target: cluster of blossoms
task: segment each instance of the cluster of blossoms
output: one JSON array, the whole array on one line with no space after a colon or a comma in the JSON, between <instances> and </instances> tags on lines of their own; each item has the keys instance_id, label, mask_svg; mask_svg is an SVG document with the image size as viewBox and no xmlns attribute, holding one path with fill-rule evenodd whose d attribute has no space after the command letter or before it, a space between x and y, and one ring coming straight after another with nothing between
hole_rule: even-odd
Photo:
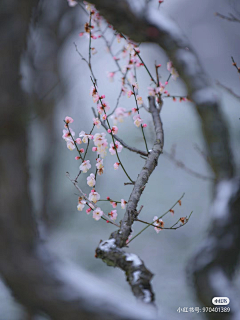
<instances>
[{"instance_id":1,"label":"cluster of blossoms","mask_svg":"<svg viewBox=\"0 0 240 320\"><path fill-rule=\"evenodd\" d=\"M67 145L67 148L72 151L73 150L75 149L74 139L75 133L69 126L69 124L73 122L73 120L72 118L67 116L66 118L65 116L65 129L63 129L63 133L62 138L66 141ZM82 141L78 141L80 145L81 142Z\"/></svg>"},{"instance_id":2,"label":"cluster of blossoms","mask_svg":"<svg viewBox=\"0 0 240 320\"><path fill-rule=\"evenodd\" d=\"M108 146L108 143L105 137L106 135L106 133L97 133L93 136L93 140L95 147L92 148L92 151L96 151L98 155L102 158L104 158L105 157L107 153L106 150Z\"/></svg>"},{"instance_id":3,"label":"cluster of blossoms","mask_svg":"<svg viewBox=\"0 0 240 320\"><path fill-rule=\"evenodd\" d=\"M110 118L113 120L113 126L110 126L107 112L111 109L108 103L105 99L105 95L100 95L95 81L90 92L93 102L97 104L96 108L99 116L93 119L93 127L100 129L101 122L106 120L108 127L107 132L111 134L112 140L109 147L109 152L112 156L117 154L118 161L113 164L115 171L121 166L129 178L118 155L121 151L123 147L120 142L117 141L115 136L118 132L117 122L123 122L125 117L132 116L134 125L143 128L148 125L144 124L139 111L144 104L143 99L138 93L139 87L137 82L136 69L143 66L148 70L140 55L140 50L135 43L128 39L126 39L124 35L115 33L118 44L124 39L125 44L115 57L111 50L111 46L107 41L104 32L101 28L101 17L93 5L83 1L86 9L89 13L89 21L85 23L83 32L80 32L79 36L86 36L89 40L89 59L88 63L94 78L91 66L91 54L97 53L97 50L91 46L94 40L101 38L106 42L108 50L111 54L119 70L112 72L108 72L109 81L113 81L116 73L120 72L122 75L120 95L117 104L118 105L120 96L125 94L129 98L134 95L136 107L129 111L122 107L116 107ZM93 130L88 134L82 130L79 134L79 137L75 139L75 133L69 126L74 120L70 117L65 117L65 127L62 138L66 141L68 150L77 149L79 155L74 159L83 161L79 167L80 171L78 177L81 173L86 173L92 168L90 160L84 160L91 140L95 143L91 150L97 154L96 164L96 174L92 173L86 178L88 186L92 189L88 197L86 195L78 198L78 203L77 208L80 212L87 205L87 215L93 210L93 218L98 221L104 216L108 223L108 218L114 222L117 218L117 205L120 201L112 201L108 196L107 198L113 209L107 215L98 207L94 206L100 199L100 194L95 190L97 175L102 175L104 171L103 158L107 155L108 143L106 137L106 133L99 133L91 134ZM157 101L170 95L166 89L168 82L161 83L157 73L157 82L151 77L151 85L155 84L155 88L149 87L147 92L151 96L155 96ZM164 222L155 215L153 224L157 234L164 226ZM176 81L178 74L171 61L167 63L167 69L170 73L169 80L171 76ZM85 152L83 148L79 149L77 146L83 143L87 145L84 157L80 154ZM74 0L67 0L70 6L75 6L79 3ZM121 198L121 208L125 210L127 202ZM187 222L187 218L182 217L178 220L183 224ZM119 55L123 59L127 58L122 65ZM147 150L147 144L143 130L142 131ZM162 65L156 65L156 71ZM108 28L113 29L111 25L107 25ZM127 241L132 237L132 233ZM159 4L163 2L158 0ZM182 102L185 98L180 99ZM171 209L170 212L175 213Z\"/></svg>"}]
</instances>

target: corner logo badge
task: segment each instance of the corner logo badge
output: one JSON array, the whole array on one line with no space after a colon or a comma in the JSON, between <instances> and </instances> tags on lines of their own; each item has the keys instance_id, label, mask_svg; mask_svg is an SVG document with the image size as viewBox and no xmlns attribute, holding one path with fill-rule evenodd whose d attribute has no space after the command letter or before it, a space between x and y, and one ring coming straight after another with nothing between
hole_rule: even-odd
<instances>
[{"instance_id":1,"label":"corner logo badge","mask_svg":"<svg viewBox=\"0 0 240 320\"><path fill-rule=\"evenodd\" d=\"M212 299L212 303L215 305L228 305L230 303L230 299L227 297L215 297Z\"/></svg>"}]
</instances>

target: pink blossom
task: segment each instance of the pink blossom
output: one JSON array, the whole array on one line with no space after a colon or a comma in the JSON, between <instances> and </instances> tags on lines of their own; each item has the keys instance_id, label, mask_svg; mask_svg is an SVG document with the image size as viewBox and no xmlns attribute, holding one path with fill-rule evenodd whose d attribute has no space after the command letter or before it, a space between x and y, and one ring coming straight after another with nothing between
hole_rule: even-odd
<instances>
[{"instance_id":1,"label":"pink blossom","mask_svg":"<svg viewBox=\"0 0 240 320\"><path fill-rule=\"evenodd\" d=\"M74 145L73 141L69 141L71 140L67 141L67 148L71 151L75 149L75 145Z\"/></svg>"},{"instance_id":2,"label":"pink blossom","mask_svg":"<svg viewBox=\"0 0 240 320\"><path fill-rule=\"evenodd\" d=\"M137 95L136 98L137 99L137 103L138 105L142 105L143 104L143 100L141 96Z\"/></svg>"},{"instance_id":3,"label":"pink blossom","mask_svg":"<svg viewBox=\"0 0 240 320\"><path fill-rule=\"evenodd\" d=\"M122 88L122 95L124 96L127 92L128 91L126 87L125 87L123 83Z\"/></svg>"},{"instance_id":4,"label":"pink blossom","mask_svg":"<svg viewBox=\"0 0 240 320\"><path fill-rule=\"evenodd\" d=\"M147 127L147 124L143 124L142 126L143 128Z\"/></svg>"},{"instance_id":5,"label":"pink blossom","mask_svg":"<svg viewBox=\"0 0 240 320\"><path fill-rule=\"evenodd\" d=\"M93 118L93 124L99 129L101 125L101 123L99 119L97 118Z\"/></svg>"},{"instance_id":6,"label":"pink blossom","mask_svg":"<svg viewBox=\"0 0 240 320\"><path fill-rule=\"evenodd\" d=\"M127 202L123 199L121 199L121 208L123 209L127 208L126 207Z\"/></svg>"},{"instance_id":7,"label":"pink blossom","mask_svg":"<svg viewBox=\"0 0 240 320\"><path fill-rule=\"evenodd\" d=\"M96 180L95 181L95 176L92 172L88 178L87 176L87 184L91 187L95 186Z\"/></svg>"},{"instance_id":8,"label":"pink blossom","mask_svg":"<svg viewBox=\"0 0 240 320\"><path fill-rule=\"evenodd\" d=\"M89 195L89 200L95 203L100 199L100 195L93 189Z\"/></svg>"},{"instance_id":9,"label":"pink blossom","mask_svg":"<svg viewBox=\"0 0 240 320\"><path fill-rule=\"evenodd\" d=\"M101 114L104 112L105 113L110 110L110 108L108 104L108 103L103 100L102 99L101 104L100 102L97 106L98 113Z\"/></svg>"},{"instance_id":10,"label":"pink blossom","mask_svg":"<svg viewBox=\"0 0 240 320\"><path fill-rule=\"evenodd\" d=\"M90 213L92 209L90 208L89 207L86 211L87 215L88 214Z\"/></svg>"},{"instance_id":11,"label":"pink blossom","mask_svg":"<svg viewBox=\"0 0 240 320\"><path fill-rule=\"evenodd\" d=\"M97 90L95 86L92 86L90 91L90 95L93 96L97 94Z\"/></svg>"},{"instance_id":12,"label":"pink blossom","mask_svg":"<svg viewBox=\"0 0 240 320\"><path fill-rule=\"evenodd\" d=\"M98 102L100 97L98 96L100 95L96 94L91 97L93 97L93 101L94 103Z\"/></svg>"},{"instance_id":13,"label":"pink blossom","mask_svg":"<svg viewBox=\"0 0 240 320\"><path fill-rule=\"evenodd\" d=\"M88 143L88 139L89 140L93 139L93 136L89 134L87 134L83 131L82 130L79 134L79 137L82 137L82 142L84 143Z\"/></svg>"},{"instance_id":14,"label":"pink blossom","mask_svg":"<svg viewBox=\"0 0 240 320\"><path fill-rule=\"evenodd\" d=\"M68 5L71 7L73 7L77 5L77 1L73 0L66 0L68 1Z\"/></svg>"},{"instance_id":15,"label":"pink blossom","mask_svg":"<svg viewBox=\"0 0 240 320\"><path fill-rule=\"evenodd\" d=\"M92 151L95 152L97 151L97 147L92 147Z\"/></svg>"},{"instance_id":16,"label":"pink blossom","mask_svg":"<svg viewBox=\"0 0 240 320\"><path fill-rule=\"evenodd\" d=\"M72 137L76 136L75 135L75 133L70 127L69 129L65 130L67 129L63 129L63 133L62 138L66 141L71 140L72 142Z\"/></svg>"},{"instance_id":17,"label":"pink blossom","mask_svg":"<svg viewBox=\"0 0 240 320\"><path fill-rule=\"evenodd\" d=\"M134 82L132 85L134 88L139 89L139 86L137 82Z\"/></svg>"},{"instance_id":18,"label":"pink blossom","mask_svg":"<svg viewBox=\"0 0 240 320\"><path fill-rule=\"evenodd\" d=\"M82 148L78 151L80 151L80 153L84 153L84 149Z\"/></svg>"},{"instance_id":19,"label":"pink blossom","mask_svg":"<svg viewBox=\"0 0 240 320\"><path fill-rule=\"evenodd\" d=\"M164 229L164 222L156 216L154 216L153 221L154 221L153 225L155 226L154 228L157 233L159 233L162 229L163 227Z\"/></svg>"},{"instance_id":20,"label":"pink blossom","mask_svg":"<svg viewBox=\"0 0 240 320\"><path fill-rule=\"evenodd\" d=\"M108 75L107 75L110 81L113 82L115 73L113 72L108 72Z\"/></svg>"},{"instance_id":21,"label":"pink blossom","mask_svg":"<svg viewBox=\"0 0 240 320\"><path fill-rule=\"evenodd\" d=\"M128 98L130 98L133 93L133 91L129 90L127 93Z\"/></svg>"},{"instance_id":22,"label":"pink blossom","mask_svg":"<svg viewBox=\"0 0 240 320\"><path fill-rule=\"evenodd\" d=\"M111 220L116 220L117 216L117 210L112 210L109 214L108 212L108 217L109 215Z\"/></svg>"},{"instance_id":23,"label":"pink blossom","mask_svg":"<svg viewBox=\"0 0 240 320\"><path fill-rule=\"evenodd\" d=\"M136 113L137 111L137 109L136 108L132 108L132 114Z\"/></svg>"},{"instance_id":24,"label":"pink blossom","mask_svg":"<svg viewBox=\"0 0 240 320\"><path fill-rule=\"evenodd\" d=\"M123 147L118 141L115 141L115 147L111 141L109 151L111 154L111 155L115 155L116 153L116 149L118 153L120 153Z\"/></svg>"},{"instance_id":25,"label":"pink blossom","mask_svg":"<svg viewBox=\"0 0 240 320\"><path fill-rule=\"evenodd\" d=\"M74 121L71 117L67 116L65 118L65 122L68 124L73 122Z\"/></svg>"},{"instance_id":26,"label":"pink blossom","mask_svg":"<svg viewBox=\"0 0 240 320\"><path fill-rule=\"evenodd\" d=\"M110 203L114 209L115 208L117 207L117 203L113 201L110 201Z\"/></svg>"},{"instance_id":27,"label":"pink blossom","mask_svg":"<svg viewBox=\"0 0 240 320\"><path fill-rule=\"evenodd\" d=\"M82 142L81 138L77 138L76 141L77 144L81 144Z\"/></svg>"},{"instance_id":28,"label":"pink blossom","mask_svg":"<svg viewBox=\"0 0 240 320\"><path fill-rule=\"evenodd\" d=\"M120 169L119 168L120 163L116 162L115 164L114 162L114 169L116 170Z\"/></svg>"},{"instance_id":29,"label":"pink blossom","mask_svg":"<svg viewBox=\"0 0 240 320\"><path fill-rule=\"evenodd\" d=\"M96 166L98 170L103 168L104 167L103 164L103 159L98 158L97 161Z\"/></svg>"},{"instance_id":30,"label":"pink blossom","mask_svg":"<svg viewBox=\"0 0 240 320\"><path fill-rule=\"evenodd\" d=\"M86 203L85 199L84 201L82 197L79 197L77 208L78 211L82 211Z\"/></svg>"},{"instance_id":31,"label":"pink blossom","mask_svg":"<svg viewBox=\"0 0 240 320\"><path fill-rule=\"evenodd\" d=\"M139 127L143 121L140 117L140 115L138 114L133 117L134 123L137 127Z\"/></svg>"},{"instance_id":32,"label":"pink blossom","mask_svg":"<svg viewBox=\"0 0 240 320\"><path fill-rule=\"evenodd\" d=\"M112 129L112 133L113 135L117 134L118 130L118 127L117 126L113 126Z\"/></svg>"},{"instance_id":33,"label":"pink blossom","mask_svg":"<svg viewBox=\"0 0 240 320\"><path fill-rule=\"evenodd\" d=\"M76 156L75 159L75 160L79 160L80 158L80 156Z\"/></svg>"},{"instance_id":34,"label":"pink blossom","mask_svg":"<svg viewBox=\"0 0 240 320\"><path fill-rule=\"evenodd\" d=\"M86 173L91 167L90 160L87 160L83 161L84 162L80 165L79 169L84 173Z\"/></svg>"},{"instance_id":35,"label":"pink blossom","mask_svg":"<svg viewBox=\"0 0 240 320\"><path fill-rule=\"evenodd\" d=\"M148 95L151 96L155 96L156 93L155 88L149 87L148 88Z\"/></svg>"},{"instance_id":36,"label":"pink blossom","mask_svg":"<svg viewBox=\"0 0 240 320\"><path fill-rule=\"evenodd\" d=\"M107 119L107 115L105 113L102 117L103 120L106 120Z\"/></svg>"},{"instance_id":37,"label":"pink blossom","mask_svg":"<svg viewBox=\"0 0 240 320\"><path fill-rule=\"evenodd\" d=\"M103 212L99 207L97 208L93 211L93 218L96 220L100 220L102 215L103 215Z\"/></svg>"}]
</instances>

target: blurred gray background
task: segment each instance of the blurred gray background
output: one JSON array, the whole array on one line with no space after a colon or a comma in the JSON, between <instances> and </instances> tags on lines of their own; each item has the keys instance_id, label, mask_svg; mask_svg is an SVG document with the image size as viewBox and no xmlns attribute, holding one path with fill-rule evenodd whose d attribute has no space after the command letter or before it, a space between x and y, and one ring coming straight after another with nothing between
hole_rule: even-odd
<instances>
[{"instance_id":1,"label":"blurred gray background","mask_svg":"<svg viewBox=\"0 0 240 320\"><path fill-rule=\"evenodd\" d=\"M94 251L100 240L108 238L115 227L102 221L96 222L84 212L77 212L77 192L65 175L67 170L73 178L77 174L79 165L74 158L77 152L67 150L62 138L63 120L67 114L75 120L72 126L77 135L81 130L89 132L92 125L92 99L89 94L91 83L87 66L75 51L74 42L85 57L88 53L88 40L77 35L83 30L86 17L79 7L69 8L66 1L47 0L41 2L41 14L37 25L31 27L28 50L23 56L22 68L24 89L32 96L33 105L38 103L29 122L29 141L30 145L29 160L31 176L31 189L37 215L45 207L46 217L38 217L45 221L47 227L42 230L43 235L52 251L64 259L68 259L112 285L112 290L122 290L129 298L130 303L134 300L122 271L107 266L100 260L94 258ZM193 214L187 226L175 231L166 230L158 234L150 228L132 242L128 250L139 255L146 265L155 275L152 281L157 303L175 314L178 307L200 307L195 300L191 288L187 283L185 270L190 258L204 237L209 223L208 209L211 198L211 182L202 180L190 175L161 155L158 165L143 194L140 203L144 205L140 218L149 221L167 211L180 196L185 192L181 207L177 206L174 216L169 215L164 219L166 226L174 223L179 217L188 215L193 210ZM201 62L214 83L219 81L240 95L240 85L239 76L231 61L232 55L240 66L240 24L227 21L215 16L214 12L240 14L240 5L237 1L223 0L165 0L160 9L172 17L186 35L198 54ZM204 146L199 123L194 107L190 102L174 102L170 99L166 99L162 111L162 118L165 134L165 150L169 152L176 143L176 158L195 171L211 177L211 172L205 160L195 149L196 144L204 151ZM117 70L105 49L104 42L100 39L94 43L98 52L92 59L94 71L99 84L100 92L105 94L110 105L114 107L119 91L119 80L110 83L105 71ZM112 168L116 158L109 155L104 160L105 172L98 180L97 184L102 198L110 197L117 200L123 198L127 200L133 186L122 186L126 180L123 173ZM240 106L239 101L219 86L218 93L222 100L222 108L228 122L232 138L232 146L239 161L240 157ZM26 319L25 311L14 299L5 284L0 281L0 320L21 320ZM153 45L142 44L140 48L142 57L150 70L154 71L154 60L162 64L161 75L164 81L168 75L166 65L168 59L162 50ZM119 126L119 135L130 145L135 145L144 150L144 146L140 132L132 123L131 117ZM138 156L124 149L119 156L134 180L145 161ZM146 70L142 69L138 74L140 92L146 103L149 80ZM174 95L186 95L185 85L179 80L169 82L168 91ZM146 132L148 146L152 146L154 135L149 114L144 113L143 117L148 125ZM203 319L203 314L181 313L178 319ZM133 100L123 97L119 106L128 110L134 107ZM86 174L79 183L87 193L91 190L85 183ZM134 223L134 235L143 227L140 223ZM107 212L111 211L111 206L105 203L102 207ZM117 211L120 219L124 211L119 207ZM116 51L123 46L116 43L114 49ZM92 155L86 158L93 161L95 157ZM240 285L239 276L236 283Z\"/></svg>"}]
</instances>

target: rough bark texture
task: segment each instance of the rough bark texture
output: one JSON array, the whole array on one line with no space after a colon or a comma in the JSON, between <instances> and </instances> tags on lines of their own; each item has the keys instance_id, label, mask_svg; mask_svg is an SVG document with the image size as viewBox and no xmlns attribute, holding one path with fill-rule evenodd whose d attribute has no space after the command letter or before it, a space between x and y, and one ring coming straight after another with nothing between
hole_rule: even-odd
<instances>
[{"instance_id":1,"label":"rough bark texture","mask_svg":"<svg viewBox=\"0 0 240 320\"><path fill-rule=\"evenodd\" d=\"M142 261L134 254L126 254L121 248L127 245L127 240L131 232L131 227L138 215L137 206L141 196L150 176L157 165L159 156L162 152L164 140L163 130L160 115L160 109L157 108L155 104L155 97L149 97L149 111L152 115L154 125L156 134L156 139L153 148L149 153L144 166L140 172L136 180L131 194L129 198L124 216L121 222L120 229L112 233L109 240L101 243L96 250L96 257L101 258L106 263L115 267L118 267L125 271L129 283L135 296L139 299L146 303L152 303L154 300L154 294L150 282L153 275L144 265ZM129 260L125 258L128 257L132 263L128 262ZM135 259L138 263L134 263ZM107 250L104 249L106 245Z\"/></svg>"}]
</instances>

